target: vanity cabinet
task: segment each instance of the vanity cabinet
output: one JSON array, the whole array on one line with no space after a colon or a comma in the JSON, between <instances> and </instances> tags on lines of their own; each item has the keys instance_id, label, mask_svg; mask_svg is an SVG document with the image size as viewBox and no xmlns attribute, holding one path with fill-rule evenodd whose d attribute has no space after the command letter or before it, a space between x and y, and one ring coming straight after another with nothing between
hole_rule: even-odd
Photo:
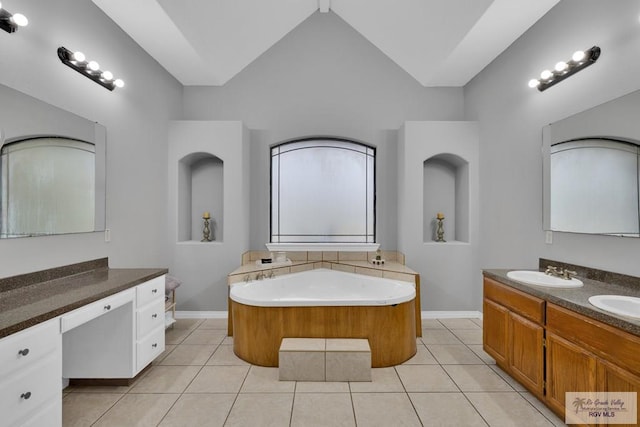
<instances>
[{"instance_id":1,"label":"vanity cabinet","mask_svg":"<svg viewBox=\"0 0 640 427\"><path fill-rule=\"evenodd\" d=\"M59 318L55 318L4 338L0 340L0 422L3 426L48 425L60 425L62 418L61 368L62 352Z\"/></svg>"},{"instance_id":2,"label":"vanity cabinet","mask_svg":"<svg viewBox=\"0 0 640 427\"><path fill-rule=\"evenodd\" d=\"M544 353L543 349L544 335L544 313L545 301L501 284L489 278L484 278L483 320L483 336L484 350L495 359L497 364L512 376L518 380L535 395L542 397L544 392Z\"/></svg>"}]
</instances>

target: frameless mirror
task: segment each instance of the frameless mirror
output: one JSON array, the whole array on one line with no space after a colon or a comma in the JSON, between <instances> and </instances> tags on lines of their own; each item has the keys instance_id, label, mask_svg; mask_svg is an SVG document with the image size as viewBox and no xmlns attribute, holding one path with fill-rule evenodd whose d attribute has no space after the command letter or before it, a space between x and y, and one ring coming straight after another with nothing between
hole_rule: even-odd
<instances>
[{"instance_id":1,"label":"frameless mirror","mask_svg":"<svg viewBox=\"0 0 640 427\"><path fill-rule=\"evenodd\" d=\"M543 178L544 210L543 224L545 230L593 234L603 234L630 237L640 237L640 120L640 91L636 91L549 125L543 128Z\"/></svg>"},{"instance_id":2,"label":"frameless mirror","mask_svg":"<svg viewBox=\"0 0 640 427\"><path fill-rule=\"evenodd\" d=\"M106 170L106 130L103 126L0 84L0 188L0 238L9 238L100 231L105 230Z\"/></svg>"}]
</instances>

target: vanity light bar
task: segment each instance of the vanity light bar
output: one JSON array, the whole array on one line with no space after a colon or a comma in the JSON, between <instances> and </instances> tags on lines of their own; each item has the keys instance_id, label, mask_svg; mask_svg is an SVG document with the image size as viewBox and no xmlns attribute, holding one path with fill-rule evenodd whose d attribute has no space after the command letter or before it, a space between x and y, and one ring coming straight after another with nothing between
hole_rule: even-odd
<instances>
[{"instance_id":1,"label":"vanity light bar","mask_svg":"<svg viewBox=\"0 0 640 427\"><path fill-rule=\"evenodd\" d=\"M57 49L58 56L63 63L88 78L109 90L113 91L116 87L120 88L124 86L124 82L120 79L115 79L112 73L108 71L104 71L100 70L99 65L96 61L87 61L84 54L80 52L72 52L62 46Z\"/></svg>"},{"instance_id":2,"label":"vanity light bar","mask_svg":"<svg viewBox=\"0 0 640 427\"><path fill-rule=\"evenodd\" d=\"M575 52L570 60L566 62L562 61L556 64L553 71L547 69L542 72L539 79L531 79L528 84L530 88L538 88L539 91L543 91L596 62L600 56L601 50L597 45L587 50Z\"/></svg>"},{"instance_id":3,"label":"vanity light bar","mask_svg":"<svg viewBox=\"0 0 640 427\"><path fill-rule=\"evenodd\" d=\"M19 13L12 14L5 10L0 3L0 28L9 33L17 31L18 27L22 27L28 25L28 19L23 15Z\"/></svg>"}]
</instances>

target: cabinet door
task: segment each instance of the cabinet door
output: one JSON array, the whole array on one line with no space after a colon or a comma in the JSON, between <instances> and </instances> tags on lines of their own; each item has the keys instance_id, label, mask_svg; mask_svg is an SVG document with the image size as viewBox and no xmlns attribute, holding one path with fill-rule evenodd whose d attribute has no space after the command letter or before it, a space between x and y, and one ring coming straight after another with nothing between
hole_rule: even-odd
<instances>
[{"instance_id":1,"label":"cabinet door","mask_svg":"<svg viewBox=\"0 0 640 427\"><path fill-rule=\"evenodd\" d=\"M485 351L496 360L497 363L503 366L507 366L507 337L509 312L508 309L492 301L485 298L483 304L483 346Z\"/></svg>"},{"instance_id":2,"label":"cabinet door","mask_svg":"<svg viewBox=\"0 0 640 427\"><path fill-rule=\"evenodd\" d=\"M555 411L557 415L564 419L565 409L565 392L579 392L598 391L596 385L597 376L596 371L597 364L595 356L576 345L552 333L547 330L546 345L546 364L547 368L546 387L546 399L549 406Z\"/></svg>"},{"instance_id":3,"label":"cabinet door","mask_svg":"<svg viewBox=\"0 0 640 427\"><path fill-rule=\"evenodd\" d=\"M598 360L597 371L598 383L600 387L601 391L610 392L608 391L623 392L636 392L638 397L640 397L640 377L631 373L630 372L608 362L602 360ZM637 421L640 421L640 406L636 400ZM629 425L638 425L636 424L626 424ZM625 424L617 424L621 425Z\"/></svg>"},{"instance_id":4,"label":"cabinet door","mask_svg":"<svg viewBox=\"0 0 640 427\"><path fill-rule=\"evenodd\" d=\"M544 329L539 325L515 313L509 312L509 327L508 331L509 335L508 345L509 351L509 363L511 370L511 375L518 380L533 393L542 398L544 392L543 375L544 364L543 366L544 350L543 345Z\"/></svg>"}]
</instances>

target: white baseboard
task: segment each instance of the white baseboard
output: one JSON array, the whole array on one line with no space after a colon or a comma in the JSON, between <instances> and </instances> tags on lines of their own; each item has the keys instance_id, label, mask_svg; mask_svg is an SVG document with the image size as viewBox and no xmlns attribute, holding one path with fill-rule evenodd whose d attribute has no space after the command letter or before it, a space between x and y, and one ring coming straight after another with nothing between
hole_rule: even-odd
<instances>
[{"instance_id":1,"label":"white baseboard","mask_svg":"<svg viewBox=\"0 0 640 427\"><path fill-rule=\"evenodd\" d=\"M475 318L482 319L482 313L478 311L422 311L421 314L422 319L453 318ZM176 318L181 319L227 319L227 311L176 311Z\"/></svg>"}]
</instances>

